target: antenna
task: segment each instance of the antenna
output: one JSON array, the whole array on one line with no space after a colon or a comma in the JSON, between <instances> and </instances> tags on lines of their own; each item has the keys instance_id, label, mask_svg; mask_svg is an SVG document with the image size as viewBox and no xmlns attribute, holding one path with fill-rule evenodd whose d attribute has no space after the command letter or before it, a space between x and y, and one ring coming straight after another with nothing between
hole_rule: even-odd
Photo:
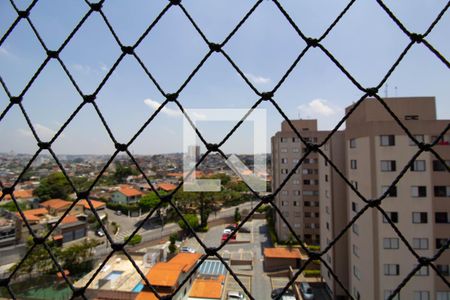
<instances>
[{"instance_id":1,"label":"antenna","mask_svg":"<svg viewBox=\"0 0 450 300\"><path fill-rule=\"evenodd\" d=\"M395 97L399 96L397 94L398 90L397 86L394 87L395 91Z\"/></svg>"},{"instance_id":2,"label":"antenna","mask_svg":"<svg viewBox=\"0 0 450 300\"><path fill-rule=\"evenodd\" d=\"M385 98L389 97L388 96L388 84L386 81L385 90Z\"/></svg>"}]
</instances>

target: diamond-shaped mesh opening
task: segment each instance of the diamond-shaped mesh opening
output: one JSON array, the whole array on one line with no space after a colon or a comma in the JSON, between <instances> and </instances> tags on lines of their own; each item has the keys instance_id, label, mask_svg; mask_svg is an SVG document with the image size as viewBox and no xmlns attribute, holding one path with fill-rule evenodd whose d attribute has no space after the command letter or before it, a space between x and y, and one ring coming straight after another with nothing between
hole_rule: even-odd
<instances>
[{"instance_id":1,"label":"diamond-shaped mesh opening","mask_svg":"<svg viewBox=\"0 0 450 300\"><path fill-rule=\"evenodd\" d=\"M402 233L403 229L396 226L396 216L389 211L389 202L394 200L394 187L401 183L402 177L416 171L410 168L420 168L423 155L429 156L434 168L449 172L448 163L441 156L446 150L441 146L448 142L449 126L441 129L431 141L420 141L379 95L379 91L413 48L425 50L431 59L448 69L450 65L445 56L428 39L434 28L438 28L450 4L446 4L430 18L431 22L415 33L402 23L403 15L396 17L397 7L392 9L382 1L371 2L372 9L383 15L386 25L406 38L406 46L395 43L401 50L392 62L383 62L384 68L377 84L371 79L372 87L365 87L352 68L346 69L346 61L327 47L327 36L337 30L347 11L358 9L352 0L345 8L339 8L340 13L320 36L309 37L303 31L301 22L293 18L278 0L266 4L261 0L243 12L240 20L223 40L211 40L202 28L204 24L198 23L181 1L171 0L151 22L133 44L123 44L113 28L119 23L109 21L103 1L81 4L76 14L64 6L63 11L79 22L70 30L63 30L64 41L40 26L39 0L28 3L11 1L7 6L18 14L10 20L10 25L2 26L0 44L1 86L10 101L0 116L1 125L5 125L12 114L23 121L20 125L14 124L16 132L6 125L2 136L6 140L13 140L21 134L31 140L21 145L28 150L35 148L35 154L29 158L18 178L1 178L1 202L10 202L24 222L21 230L30 236L23 256L14 267L1 275L0 286L2 296L16 298L25 297L16 281L31 275L36 267L49 276L39 287L34 281L27 282L44 294L47 283L59 284L64 292L59 298L95 298L90 286L110 284L120 275L112 271L104 278L100 279L100 273L107 273L112 264L124 262L137 289L155 294L158 299L165 295L169 297L182 292L210 258L221 262L228 273L229 284L252 300L258 297L249 279L233 265L233 252L229 251L233 235L248 227L251 235L255 227L264 231L253 217L259 208L270 206L278 219L285 225L302 252L307 258L298 270L293 271L288 281L280 284L279 300L286 289L297 289L295 283L305 270L315 264L323 264L335 281L351 299L359 298L358 293L347 288L329 265L327 254L349 230L357 231L370 217L385 218L384 226L389 226L411 260L412 265L399 271L395 264L386 267L386 273L401 273L387 296L392 300L406 284L412 284L414 275L426 268L441 278L437 288L448 291L448 265L439 263L449 245L449 240L429 241L440 245L434 253L423 253L422 243ZM167 103L172 102L181 112L186 104L182 94L212 55L222 55L254 93L254 99L248 101L255 107L264 100L288 123L303 147L301 159L285 175L278 186L268 195L259 194L246 185L246 193L258 200L239 218L237 227L215 248L208 245L190 218L177 202L183 176L174 180L174 189L159 191L142 165L143 161L129 149L132 143ZM334 164L326 153L326 145L339 127L363 101L378 102L398 125L398 130L414 141L411 150L389 182L383 183L377 199L367 199L359 192L356 184L345 177L343 168ZM318 251L306 246L304 236L299 236L283 215L274 198L283 193L283 188L306 161L315 158L328 162L332 171L347 184L358 208L352 209L352 220ZM276 92L296 69L302 69L301 61L312 47L333 64L362 95L328 135L316 145L307 140L294 126L278 101L283 101ZM130 141L116 139L111 124L115 120L107 117L106 109L100 103L99 97L108 98L107 87L109 79L113 85L115 73L127 55L136 60L147 76L165 100L155 107L155 114L143 113L144 125ZM245 64L251 58L234 53L233 41L245 35L245 24L252 24L251 19L260 15L276 15L301 47L292 53L294 60L272 91L258 89L266 87L257 84L251 72L258 67ZM163 218L168 216L181 222L185 234L190 234L196 243L200 259L185 270L183 280L172 290L160 289L146 268L156 262L150 254L134 253L137 244L150 241L139 231L156 217L161 219L161 238L178 233L179 228L164 224ZM69 174L64 164L71 160L54 151L64 139L66 130L83 110L85 105L92 105L115 150L92 170L96 176L92 183L80 183L77 174ZM123 236L117 236L121 226L110 219L94 200L115 192L102 186L107 185L105 181L120 160L126 160L133 170L120 174L120 182L127 175L143 178L145 194L150 194L149 210L139 217L141 222ZM41 160L43 153L54 163L60 181L66 188L67 200L61 198L57 202L63 206L49 205L49 213L56 221L42 233L33 229L30 221L36 217L26 215L27 208L17 198L14 190L37 169L32 165ZM58 79L66 80L74 86L83 101L72 111L64 105L68 110L61 123L54 128L37 122L33 116L37 109L25 103L33 96L33 83L39 88L39 77L49 77L44 70L50 60L57 60L65 74L58 73ZM177 14L177 25L197 36L196 49L176 56L177 62L154 72L151 60L159 58L150 52L150 59L144 59L146 42L150 42L160 22L170 21L169 14ZM214 144L199 131L195 132L207 150L198 161L197 167L208 158L226 159L222 146L241 124L237 124L220 144ZM420 223L431 222L448 223L448 208L444 207L433 215L424 211L411 211L410 217ZM88 237L83 248L62 247L58 244L61 239L79 238L90 225L97 229L97 237ZM126 190L116 201L138 201L143 192ZM82 272L84 263L98 266L84 282L79 282L76 275ZM83 210L85 221L75 217L70 213L77 209ZM166 82L175 71L181 77L170 84ZM82 44L83 52L74 51L70 44ZM108 57L102 56L106 47L116 49ZM170 94L162 89L159 80L173 89ZM86 260L93 253L104 255L95 261ZM105 211L110 214L123 214L120 208ZM172 252L177 251L176 238L173 238ZM26 264L29 259L38 259L36 264ZM424 192L418 188L409 192L420 194ZM20 59L11 59L9 55L20 55ZM34 50L29 55L23 49ZM359 275L359 270L350 270L355 274ZM154 50L163 49L153 45Z\"/></svg>"}]
</instances>

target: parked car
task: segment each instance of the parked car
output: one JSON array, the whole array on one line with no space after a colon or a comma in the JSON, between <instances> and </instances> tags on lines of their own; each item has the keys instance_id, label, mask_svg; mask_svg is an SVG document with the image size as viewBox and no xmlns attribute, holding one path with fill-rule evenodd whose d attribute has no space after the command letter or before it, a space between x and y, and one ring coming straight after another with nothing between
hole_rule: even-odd
<instances>
[{"instance_id":1,"label":"parked car","mask_svg":"<svg viewBox=\"0 0 450 300\"><path fill-rule=\"evenodd\" d=\"M116 212L115 210L115 214L119 216L123 214L122 213L121 210L117 210Z\"/></svg>"},{"instance_id":2,"label":"parked car","mask_svg":"<svg viewBox=\"0 0 450 300\"><path fill-rule=\"evenodd\" d=\"M230 234L223 234L221 240L224 241L228 238L229 235L230 237ZM236 235L232 235L230 240L236 240Z\"/></svg>"},{"instance_id":3,"label":"parked car","mask_svg":"<svg viewBox=\"0 0 450 300\"><path fill-rule=\"evenodd\" d=\"M300 285L300 290L302 294L304 299L306 300L310 300L314 299L314 295L311 287L310 284L306 282L302 282Z\"/></svg>"},{"instance_id":4,"label":"parked car","mask_svg":"<svg viewBox=\"0 0 450 300\"><path fill-rule=\"evenodd\" d=\"M105 235L105 234L102 229L98 229L96 232L96 235L100 237L106 236Z\"/></svg>"},{"instance_id":5,"label":"parked car","mask_svg":"<svg viewBox=\"0 0 450 300\"><path fill-rule=\"evenodd\" d=\"M183 246L185 247L181 247L180 250L181 253L196 253L195 249L192 249L194 248Z\"/></svg>"},{"instance_id":6,"label":"parked car","mask_svg":"<svg viewBox=\"0 0 450 300\"><path fill-rule=\"evenodd\" d=\"M246 299L243 293L238 291L229 291L227 297L228 300L234 300L238 299L240 300L244 300Z\"/></svg>"},{"instance_id":7,"label":"parked car","mask_svg":"<svg viewBox=\"0 0 450 300\"><path fill-rule=\"evenodd\" d=\"M288 289L283 293L281 297L280 296L283 290L283 288L277 288L272 291L271 296L272 299L288 300L292 299L296 299L294 294L292 290ZM281 298L278 298L279 297Z\"/></svg>"},{"instance_id":8,"label":"parked car","mask_svg":"<svg viewBox=\"0 0 450 300\"><path fill-rule=\"evenodd\" d=\"M225 230L224 228L223 234L231 234L233 230L228 228L226 228Z\"/></svg>"},{"instance_id":9,"label":"parked car","mask_svg":"<svg viewBox=\"0 0 450 300\"><path fill-rule=\"evenodd\" d=\"M226 227L225 229L235 230L238 226L238 224L231 224L227 226Z\"/></svg>"}]
</instances>

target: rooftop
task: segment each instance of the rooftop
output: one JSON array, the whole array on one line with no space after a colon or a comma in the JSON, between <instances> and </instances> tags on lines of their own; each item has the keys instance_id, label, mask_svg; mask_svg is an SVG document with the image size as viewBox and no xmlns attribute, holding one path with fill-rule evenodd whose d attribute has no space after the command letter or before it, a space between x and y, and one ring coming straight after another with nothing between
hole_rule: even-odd
<instances>
[{"instance_id":1,"label":"rooftop","mask_svg":"<svg viewBox=\"0 0 450 300\"><path fill-rule=\"evenodd\" d=\"M94 208L94 209L98 209L106 206L107 205L103 202L94 200L90 200ZM78 203L84 206L85 209L90 209L90 207L87 200L83 199L78 202Z\"/></svg>"},{"instance_id":2,"label":"rooftop","mask_svg":"<svg viewBox=\"0 0 450 300\"><path fill-rule=\"evenodd\" d=\"M119 189L119 192L128 197L139 196L141 196L143 193L140 191L130 186L126 185L121 185Z\"/></svg>"},{"instance_id":3,"label":"rooftop","mask_svg":"<svg viewBox=\"0 0 450 300\"><path fill-rule=\"evenodd\" d=\"M73 203L71 202L66 200L60 199L51 199L40 203L41 206L58 210L59 209L64 208L71 205Z\"/></svg>"},{"instance_id":4,"label":"rooftop","mask_svg":"<svg viewBox=\"0 0 450 300\"><path fill-rule=\"evenodd\" d=\"M190 298L200 298L205 299L203 298L214 299L221 299L224 284L225 276L223 275L216 276L207 278L199 278L195 279L189 295Z\"/></svg>"},{"instance_id":5,"label":"rooftop","mask_svg":"<svg viewBox=\"0 0 450 300\"><path fill-rule=\"evenodd\" d=\"M276 258L297 259L302 259L304 260L308 258L302 254L299 250L298 248L293 248L277 247L275 248L264 248L264 257L271 258Z\"/></svg>"}]
</instances>

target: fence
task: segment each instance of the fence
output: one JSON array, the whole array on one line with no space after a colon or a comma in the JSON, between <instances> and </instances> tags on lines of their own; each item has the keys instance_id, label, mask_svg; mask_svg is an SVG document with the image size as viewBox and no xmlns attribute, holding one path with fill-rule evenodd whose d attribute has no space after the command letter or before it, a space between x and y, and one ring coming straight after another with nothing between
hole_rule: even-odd
<instances>
[{"instance_id":1,"label":"fence","mask_svg":"<svg viewBox=\"0 0 450 300\"><path fill-rule=\"evenodd\" d=\"M181 184L172 193L163 196L158 193L128 148L169 102L175 104L187 119L191 120L179 99L183 91L209 58L214 55L222 55L243 80L253 91L258 99L247 113L219 144L208 143L191 121L191 124L199 137L208 150L197 163L198 167L209 153L217 153L226 159L221 147L239 127L251 112L264 102L269 103L287 122L306 148L306 152L279 187L269 195L262 196L251 190L260 201L242 221L236 230L240 229L262 204L270 204L285 223L305 252L309 253L309 258L300 270L293 275L285 290L293 283L307 265L314 260L319 260L332 274L337 283L343 288L349 298L354 298L322 257L361 215L372 209L378 210L384 216L417 261L417 266L411 271L391 294L390 299L394 298L417 271L423 266L430 266L442 280L450 287L449 281L439 271L433 262L449 247L450 239L433 257L422 257L417 254L380 205L388 194L388 189L379 199L367 199L357 192L344 175L323 152L321 148L361 103L369 97L374 97L387 111L410 139L416 143L418 149L416 154L402 170L390 186L394 186L406 172L417 156L423 152L431 152L450 171L449 167L433 148L448 130L449 126L444 129L436 140L429 144L418 141L378 94L379 89L383 86L410 49L418 44L426 48L446 67L450 67L449 61L432 46L427 37L448 10L450 3L446 4L425 32L421 33L412 32L403 24L383 1L377 0L378 5L388 16L394 25L399 28L410 41L378 84L373 87L364 87L325 46L321 43L357 1L351 0L320 37L308 37L291 17L279 0L271 0L275 6L287 20L298 36L307 44L273 89L269 91L261 91L256 88L234 60L225 52L224 47L259 7L263 0L257 0L221 43L211 42L180 0L170 0L133 45L126 45L122 43L102 8L104 0L94 3L84 1L90 8L56 50L48 48L29 15L39 0L35 0L24 10L19 9L14 0L9 0L17 16L0 40L0 47L13 35L16 27L21 23L28 24L47 56L20 93L16 95L11 94L5 81L0 76L0 83L10 101L0 116L0 124L13 106L18 106L31 130L39 148L15 182L9 186L0 185L3 192L1 200L7 195L11 196L33 237L34 243L17 267L8 277L0 280L0 287L5 287L13 298L16 298L10 286L11 279L23 262L36 246L42 245L46 250L72 290L74 298L80 297L85 298L85 290L115 252L123 252L133 264L147 286L161 299L170 299L172 296L160 296L124 248L141 227L136 228L125 243L115 243L107 230L103 228L112 250L84 288L75 288L56 259L46 241L53 231L38 237L31 229L13 194L16 185L39 154L47 150L54 159L76 193L78 199L88 199L91 191L108 167L119 153L124 153L131 159L150 186L154 189L161 201L147 216L146 221L163 204L168 203L185 223L206 254L201 259L200 263L212 256L218 257L249 298L253 297L218 252L227 243L231 236L218 248L207 247L190 226L172 200L174 193L181 188ZM365 207L355 216L344 230L321 252L310 251L295 233L274 202L274 198L311 152L315 152L322 156L348 185L365 203ZM364 94L320 144L310 143L298 132L276 101L276 93L311 48L318 48L337 67L354 86ZM152 31L167 12L173 9L179 9L210 49L175 92L170 93L164 90L138 55L134 50ZM117 142L95 99L126 55L133 57L164 98L164 102L148 119L127 144ZM53 150L52 145L62 134L68 125L84 106L93 106L116 149L96 179L88 189L84 190L77 189ZM89 18L95 14L100 15L122 52L92 94L85 94L80 87L59 55ZM40 139L22 103L23 98L50 60L58 61L82 101L49 142ZM74 206L75 201L56 224L55 228ZM174 293L179 291L191 276L187 276ZM100 219L89 199L89 205L101 225ZM191 271L192 275L200 264Z\"/></svg>"}]
</instances>

